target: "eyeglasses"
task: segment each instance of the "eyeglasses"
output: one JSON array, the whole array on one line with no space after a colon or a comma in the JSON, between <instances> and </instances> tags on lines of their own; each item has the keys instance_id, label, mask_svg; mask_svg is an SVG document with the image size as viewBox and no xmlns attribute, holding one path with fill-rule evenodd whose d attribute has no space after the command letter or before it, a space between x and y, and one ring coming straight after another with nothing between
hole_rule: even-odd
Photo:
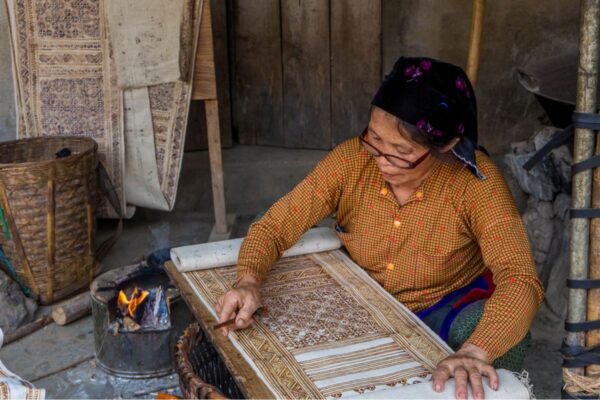
<instances>
[{"instance_id":1,"label":"eyeglasses","mask_svg":"<svg viewBox=\"0 0 600 400\"><path fill-rule=\"evenodd\" d=\"M365 148L365 150L375 157L383 156L388 162L395 166L399 168L408 169L413 169L423 161L425 160L430 153L430 151L428 151L424 154L414 161L410 161L400 157L394 155L388 154L382 152L370 143L365 139L365 138L369 129L365 129L359 137L359 139Z\"/></svg>"}]
</instances>

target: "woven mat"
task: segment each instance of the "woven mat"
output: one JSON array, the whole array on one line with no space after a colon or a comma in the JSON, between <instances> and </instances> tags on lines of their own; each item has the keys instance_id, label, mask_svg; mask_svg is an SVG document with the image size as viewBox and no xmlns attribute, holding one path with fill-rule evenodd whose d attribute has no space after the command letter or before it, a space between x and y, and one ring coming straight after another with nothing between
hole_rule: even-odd
<instances>
[{"instance_id":1,"label":"woven mat","mask_svg":"<svg viewBox=\"0 0 600 400\"><path fill-rule=\"evenodd\" d=\"M139 160L125 152L123 93L118 89L114 62L109 57L111 51L108 36L104 0L58 0L50 2L41 2L30 0L7 0L19 122L18 137L70 135L92 137L98 142L101 161L107 169L123 205L140 205L162 209L170 209L174 206L183 152L184 139L191 94L191 73L186 82L179 81L147 87L149 101L155 159L155 179L151 180L156 186L151 191L160 193L165 197L160 202L129 202L125 195L124 182L126 164L139 164ZM181 32L183 51L195 51L194 46L184 42L196 39L199 29L202 0L187 0L182 26L193 26L194 32ZM111 217L116 216L106 201L99 208L98 216ZM143 173L139 177L142 186L148 184ZM194 24L186 23L186 19L193 19ZM187 54L186 59L193 59L192 54Z\"/></svg>"}]
</instances>

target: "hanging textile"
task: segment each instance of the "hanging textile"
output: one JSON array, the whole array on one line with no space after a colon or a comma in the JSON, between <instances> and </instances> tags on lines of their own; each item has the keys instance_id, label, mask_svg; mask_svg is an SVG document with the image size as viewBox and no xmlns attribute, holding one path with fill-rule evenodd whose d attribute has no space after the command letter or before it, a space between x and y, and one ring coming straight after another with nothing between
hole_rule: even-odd
<instances>
[{"instance_id":1,"label":"hanging textile","mask_svg":"<svg viewBox=\"0 0 600 400\"><path fill-rule=\"evenodd\" d=\"M59 0L51 2L38 2L31 0L7 0L19 124L18 137L56 136L63 135L86 136L94 138L99 143L99 158L106 168L127 214L131 216L136 205L170 211L174 206L182 160L185 135L192 88L191 73L187 74L186 80L160 84L144 87L148 97L141 102L143 92L124 94L118 87L115 62L109 56L115 52L110 47L105 0ZM184 69L192 70L202 8L204 0L184 0L180 37L180 52ZM99 217L118 217L106 200L98 208ZM151 130L151 134L145 130L143 135L134 134L131 127L141 124ZM127 142L130 148L138 146L140 153L126 152ZM124 109L123 98L128 100L128 109ZM130 184L134 185L132 191L125 188Z\"/></svg>"}]
</instances>

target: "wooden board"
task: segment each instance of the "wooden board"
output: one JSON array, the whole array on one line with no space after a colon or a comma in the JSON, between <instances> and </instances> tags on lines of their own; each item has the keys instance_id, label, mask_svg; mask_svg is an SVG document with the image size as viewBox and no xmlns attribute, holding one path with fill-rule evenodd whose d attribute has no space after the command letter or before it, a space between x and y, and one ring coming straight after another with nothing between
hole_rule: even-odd
<instances>
[{"instance_id":1,"label":"wooden board","mask_svg":"<svg viewBox=\"0 0 600 400\"><path fill-rule=\"evenodd\" d=\"M407 29L408 21L404 20L415 13L418 6L417 1L395 0L381 0L382 4L382 30L381 34L382 40L382 77L391 71L395 62L400 56L405 54L409 49L404 42L403 38ZM406 10L414 11L412 13Z\"/></svg>"},{"instance_id":2,"label":"wooden board","mask_svg":"<svg viewBox=\"0 0 600 400\"><path fill-rule=\"evenodd\" d=\"M211 327L218 322L209 311L196 296L187 281L172 262L169 261L165 263L165 269L168 275L179 291L184 300L201 326L206 336L214 346L238 385L247 398L257 398L261 399L272 398L272 394L255 372L235 348L230 341L219 332L215 332Z\"/></svg>"},{"instance_id":3,"label":"wooden board","mask_svg":"<svg viewBox=\"0 0 600 400\"><path fill-rule=\"evenodd\" d=\"M215 70L217 89L217 98L219 102L219 123L222 147L231 147L233 142L232 137L231 114L231 104L229 66L227 20L227 6L225 1L221 0L210 0L213 41Z\"/></svg>"},{"instance_id":4,"label":"wooden board","mask_svg":"<svg viewBox=\"0 0 600 400\"><path fill-rule=\"evenodd\" d=\"M330 81L329 0L282 0L281 5L283 64L283 119L284 143L286 147L329 149L331 144L330 135Z\"/></svg>"},{"instance_id":5,"label":"wooden board","mask_svg":"<svg viewBox=\"0 0 600 400\"><path fill-rule=\"evenodd\" d=\"M212 25L210 7L210 0L205 0L203 4L201 24L197 47L192 92L192 99L197 100L216 99L217 95L213 44Z\"/></svg>"},{"instance_id":6,"label":"wooden board","mask_svg":"<svg viewBox=\"0 0 600 400\"><path fill-rule=\"evenodd\" d=\"M358 1L354 0L331 0L331 75L332 83L331 87L332 111L331 119L332 123L332 145L336 145L347 138L358 135L368 122L369 116L370 103L381 81L381 0Z\"/></svg>"},{"instance_id":7,"label":"wooden board","mask_svg":"<svg viewBox=\"0 0 600 400\"><path fill-rule=\"evenodd\" d=\"M278 0L234 0L233 11L233 19L234 51L235 55L233 91L235 100L234 105L234 128L237 132L240 144L284 145L283 126L281 48L280 8Z\"/></svg>"},{"instance_id":8,"label":"wooden board","mask_svg":"<svg viewBox=\"0 0 600 400\"><path fill-rule=\"evenodd\" d=\"M225 4L223 2L205 0L203 6L203 12L196 56L192 92L192 101L189 113L188 129L186 135L185 150L190 151L207 149L208 145L204 107L198 100L219 99L219 124L222 147L232 147L231 114L229 87L229 82L227 52Z\"/></svg>"}]
</instances>

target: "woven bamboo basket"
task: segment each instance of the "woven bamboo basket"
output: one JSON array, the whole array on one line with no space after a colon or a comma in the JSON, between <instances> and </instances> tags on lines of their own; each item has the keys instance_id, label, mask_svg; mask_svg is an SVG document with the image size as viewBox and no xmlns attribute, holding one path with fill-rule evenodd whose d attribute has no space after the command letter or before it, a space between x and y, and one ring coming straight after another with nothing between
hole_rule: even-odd
<instances>
[{"instance_id":1,"label":"woven bamboo basket","mask_svg":"<svg viewBox=\"0 0 600 400\"><path fill-rule=\"evenodd\" d=\"M0 263L27 290L44 305L59 300L87 286L93 277L97 266L94 258L95 212L98 162L96 142L92 138L76 137L41 137L0 143L0 244L6 256ZM62 150L61 158L56 154Z\"/></svg>"},{"instance_id":2,"label":"woven bamboo basket","mask_svg":"<svg viewBox=\"0 0 600 400\"><path fill-rule=\"evenodd\" d=\"M181 390L184 398L193 399L222 399L231 398L236 399L245 398L212 344L206 338L198 323L193 323L185 329L176 346L175 361L175 367L179 377Z\"/></svg>"}]
</instances>

